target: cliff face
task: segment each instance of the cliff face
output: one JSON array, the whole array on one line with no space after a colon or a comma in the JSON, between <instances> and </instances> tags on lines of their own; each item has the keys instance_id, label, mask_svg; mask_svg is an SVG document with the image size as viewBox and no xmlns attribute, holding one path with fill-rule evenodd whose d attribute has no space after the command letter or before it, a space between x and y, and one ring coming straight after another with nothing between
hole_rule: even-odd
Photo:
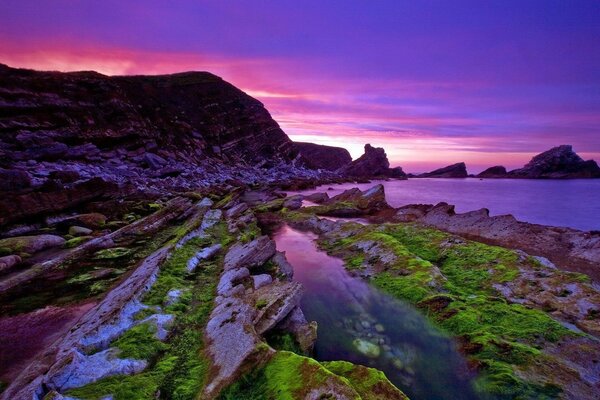
<instances>
[{"instance_id":1,"label":"cliff face","mask_svg":"<svg viewBox=\"0 0 600 400\"><path fill-rule=\"evenodd\" d=\"M568 145L561 145L533 157L531 161L522 168L515 170L509 172L509 177L522 178L556 178L560 179L571 178L600 178L600 168L595 161L591 160L585 161L573 151L572 146Z\"/></svg>"},{"instance_id":2,"label":"cliff face","mask_svg":"<svg viewBox=\"0 0 600 400\"><path fill-rule=\"evenodd\" d=\"M315 143L294 142L293 145L295 149L299 152L302 162L308 167L314 169L322 169L332 171L334 171L345 165L349 164L352 160L350 153L345 148L314 144Z\"/></svg>"},{"instance_id":3,"label":"cliff face","mask_svg":"<svg viewBox=\"0 0 600 400\"><path fill-rule=\"evenodd\" d=\"M205 72L195 72L158 76L111 77L92 72L65 73L19 70L0 65L0 154L3 166L9 166L16 161L27 160L87 159L92 161L117 157L136 158L149 151L163 158L193 162L216 156L226 162L240 162L253 165L271 163L276 160L291 161L296 155L290 140L271 117L262 104L220 78ZM121 154L114 153L118 148Z\"/></svg>"},{"instance_id":4,"label":"cliff face","mask_svg":"<svg viewBox=\"0 0 600 400\"><path fill-rule=\"evenodd\" d=\"M367 143L364 148L365 150L364 154L339 170L345 176L360 178L387 177L402 179L406 179L406 175L400 167L391 168L384 149L374 147Z\"/></svg>"}]
</instances>

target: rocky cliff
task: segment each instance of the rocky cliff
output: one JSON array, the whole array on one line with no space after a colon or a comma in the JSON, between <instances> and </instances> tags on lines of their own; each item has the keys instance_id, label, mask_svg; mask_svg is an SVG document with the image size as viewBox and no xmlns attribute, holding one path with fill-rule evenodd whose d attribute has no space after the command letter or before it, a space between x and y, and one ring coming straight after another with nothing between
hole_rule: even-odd
<instances>
[{"instance_id":1,"label":"rocky cliff","mask_svg":"<svg viewBox=\"0 0 600 400\"><path fill-rule=\"evenodd\" d=\"M584 161L578 154L574 152L571 145L561 145L537 155L527 164L523 168L514 170L509 172L509 177L520 178L552 178L556 179L575 178L600 178L600 168L596 162L592 160Z\"/></svg>"},{"instance_id":2,"label":"rocky cliff","mask_svg":"<svg viewBox=\"0 0 600 400\"><path fill-rule=\"evenodd\" d=\"M374 147L367 143L364 148L365 150L364 154L356 160L338 170L343 175L351 177L361 178L388 177L402 179L406 179L406 175L400 167L391 168L384 149Z\"/></svg>"},{"instance_id":3,"label":"rocky cliff","mask_svg":"<svg viewBox=\"0 0 600 400\"><path fill-rule=\"evenodd\" d=\"M351 154L345 148L300 142L294 142L293 145L295 149L299 152L302 162L308 167L314 169L322 169L332 171L334 171L352 162Z\"/></svg>"},{"instance_id":4,"label":"rocky cliff","mask_svg":"<svg viewBox=\"0 0 600 400\"><path fill-rule=\"evenodd\" d=\"M503 166L496 166L488 168L477 175L476 177L481 178L501 178L506 177L507 172L505 167Z\"/></svg>"}]
</instances>

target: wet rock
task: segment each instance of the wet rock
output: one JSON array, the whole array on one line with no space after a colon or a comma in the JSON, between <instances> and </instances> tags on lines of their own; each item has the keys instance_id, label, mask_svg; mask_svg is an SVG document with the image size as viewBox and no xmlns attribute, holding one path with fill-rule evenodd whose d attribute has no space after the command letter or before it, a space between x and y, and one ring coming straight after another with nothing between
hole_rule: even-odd
<instances>
[{"instance_id":1,"label":"wet rock","mask_svg":"<svg viewBox=\"0 0 600 400\"><path fill-rule=\"evenodd\" d=\"M175 319L174 315L168 314L154 314L140 321L138 324L151 323L156 329L155 337L161 341L165 341L169 333L169 329L173 323Z\"/></svg>"},{"instance_id":2,"label":"wet rock","mask_svg":"<svg viewBox=\"0 0 600 400\"><path fill-rule=\"evenodd\" d=\"M274 255L276 250L274 242L267 236L261 236L256 239L246 244L238 243L232 246L226 255L224 261L225 270L236 269L242 266L251 269L262 265Z\"/></svg>"},{"instance_id":3,"label":"wet rock","mask_svg":"<svg viewBox=\"0 0 600 400\"><path fill-rule=\"evenodd\" d=\"M17 265L22 262L21 258L17 255L10 255L6 256L0 257L0 273L7 271L13 267L13 266Z\"/></svg>"},{"instance_id":4,"label":"wet rock","mask_svg":"<svg viewBox=\"0 0 600 400\"><path fill-rule=\"evenodd\" d=\"M257 312L253 322L257 333L262 334L271 329L287 316L293 309L299 305L302 293L302 288L300 284L296 282L274 282L273 284L261 287L252 294L255 304L261 304L260 308Z\"/></svg>"},{"instance_id":5,"label":"wet rock","mask_svg":"<svg viewBox=\"0 0 600 400\"><path fill-rule=\"evenodd\" d=\"M23 252L31 254L50 248L63 246L66 241L64 238L54 235L44 234L42 235L11 237L13 238L0 239L0 248L6 248L15 253Z\"/></svg>"},{"instance_id":6,"label":"wet rock","mask_svg":"<svg viewBox=\"0 0 600 400\"><path fill-rule=\"evenodd\" d=\"M300 348L305 354L311 354L317 339L317 323L313 321L309 323L306 319L305 316L300 307L296 307L274 328L277 330L291 333L294 337Z\"/></svg>"},{"instance_id":7,"label":"wet rock","mask_svg":"<svg viewBox=\"0 0 600 400\"><path fill-rule=\"evenodd\" d=\"M69 229L69 234L73 236L85 236L90 235L93 231L90 229L84 227L76 226L71 226Z\"/></svg>"},{"instance_id":8,"label":"wet rock","mask_svg":"<svg viewBox=\"0 0 600 400\"><path fill-rule=\"evenodd\" d=\"M223 273L218 284L217 289L217 294L221 296L227 296L232 289L235 285L235 284L244 279L249 277L250 273L248 269L241 267L243 268L229 270Z\"/></svg>"},{"instance_id":9,"label":"wet rock","mask_svg":"<svg viewBox=\"0 0 600 400\"><path fill-rule=\"evenodd\" d=\"M461 162L452 165L437 169L428 173L418 175L419 178L464 178L468 177L465 163Z\"/></svg>"},{"instance_id":10,"label":"wet rock","mask_svg":"<svg viewBox=\"0 0 600 400\"><path fill-rule=\"evenodd\" d=\"M381 353L381 349L378 345L366 340L360 339L356 339L353 341L353 345L357 351L366 356L370 358L375 358L379 357Z\"/></svg>"},{"instance_id":11,"label":"wet rock","mask_svg":"<svg viewBox=\"0 0 600 400\"><path fill-rule=\"evenodd\" d=\"M329 195L326 193L315 193L308 195L304 196L304 199L315 203L320 204L325 202L329 200Z\"/></svg>"},{"instance_id":12,"label":"wet rock","mask_svg":"<svg viewBox=\"0 0 600 400\"><path fill-rule=\"evenodd\" d=\"M275 255L272 258L272 260L278 268L280 273L284 275L287 279L291 280L293 276L293 267L287 260L284 252L277 251Z\"/></svg>"},{"instance_id":13,"label":"wet rock","mask_svg":"<svg viewBox=\"0 0 600 400\"><path fill-rule=\"evenodd\" d=\"M245 212L249 208L247 204L245 203L240 203L232 207L225 212L225 215L227 219L231 219L236 218Z\"/></svg>"},{"instance_id":14,"label":"wet rock","mask_svg":"<svg viewBox=\"0 0 600 400\"><path fill-rule=\"evenodd\" d=\"M285 199L283 203L283 207L292 210L296 210L302 207L302 203L303 197L302 195L296 195Z\"/></svg>"}]
</instances>

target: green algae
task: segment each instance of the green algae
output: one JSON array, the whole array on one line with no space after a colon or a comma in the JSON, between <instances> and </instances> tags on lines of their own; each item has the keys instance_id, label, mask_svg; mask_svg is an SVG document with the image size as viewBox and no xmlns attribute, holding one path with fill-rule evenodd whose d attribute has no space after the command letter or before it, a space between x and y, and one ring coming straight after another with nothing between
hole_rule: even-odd
<instances>
[{"instance_id":1,"label":"green algae","mask_svg":"<svg viewBox=\"0 0 600 400\"><path fill-rule=\"evenodd\" d=\"M66 241L64 245L65 248L72 248L76 247L92 238L91 236L82 236L78 237L72 238Z\"/></svg>"},{"instance_id":2,"label":"green algae","mask_svg":"<svg viewBox=\"0 0 600 400\"><path fill-rule=\"evenodd\" d=\"M95 258L100 260L107 259L116 259L128 256L132 253L132 249L127 248L123 247L113 247L115 248L104 249L100 250L95 253Z\"/></svg>"},{"instance_id":3,"label":"green algae","mask_svg":"<svg viewBox=\"0 0 600 400\"><path fill-rule=\"evenodd\" d=\"M144 323L135 326L127 331L110 346L115 347L120 350L119 356L122 358L130 358L147 360L151 360L159 353L167 348L167 345L162 342L155 337L156 331L156 326L150 323Z\"/></svg>"}]
</instances>

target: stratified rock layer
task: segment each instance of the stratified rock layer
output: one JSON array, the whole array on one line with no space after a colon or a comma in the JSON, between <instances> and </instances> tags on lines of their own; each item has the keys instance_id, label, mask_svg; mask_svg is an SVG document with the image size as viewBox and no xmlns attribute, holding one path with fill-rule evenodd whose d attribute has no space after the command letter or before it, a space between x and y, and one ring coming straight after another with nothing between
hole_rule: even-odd
<instances>
[{"instance_id":1,"label":"stratified rock layer","mask_svg":"<svg viewBox=\"0 0 600 400\"><path fill-rule=\"evenodd\" d=\"M324 170L334 171L352 162L352 159L350 154L345 148L321 145L312 143L294 142L294 146L299 152L301 156L301 159L307 167L314 169L326 169Z\"/></svg>"},{"instance_id":2,"label":"stratified rock layer","mask_svg":"<svg viewBox=\"0 0 600 400\"><path fill-rule=\"evenodd\" d=\"M600 178L600 168L596 162L592 160L585 161L573 151L572 146L568 145L561 145L537 155L527 164L523 168L515 170L509 172L510 177L519 178L552 178L556 179L575 178Z\"/></svg>"}]
</instances>

